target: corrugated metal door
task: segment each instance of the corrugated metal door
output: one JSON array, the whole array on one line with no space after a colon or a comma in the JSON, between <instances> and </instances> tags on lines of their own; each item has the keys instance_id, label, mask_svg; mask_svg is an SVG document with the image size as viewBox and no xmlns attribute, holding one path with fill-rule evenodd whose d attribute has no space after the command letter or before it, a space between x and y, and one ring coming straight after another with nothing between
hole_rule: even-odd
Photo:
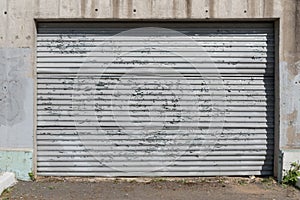
<instances>
[{"instance_id":1,"label":"corrugated metal door","mask_svg":"<svg viewBox=\"0 0 300 200\"><path fill-rule=\"evenodd\" d=\"M229 175L271 175L273 163L274 103L274 44L272 23L160 23L138 24L125 22L121 24L113 23L38 23L37 48L37 72L38 80L37 89L37 175L54 176L206 176ZM163 28L141 28L143 27L165 27Z\"/></svg>"}]
</instances>

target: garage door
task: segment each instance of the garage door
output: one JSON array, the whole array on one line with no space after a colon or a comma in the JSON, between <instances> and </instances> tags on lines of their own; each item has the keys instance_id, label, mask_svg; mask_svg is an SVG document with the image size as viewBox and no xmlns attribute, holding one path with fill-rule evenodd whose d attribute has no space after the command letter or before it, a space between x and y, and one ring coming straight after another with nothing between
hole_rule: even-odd
<instances>
[{"instance_id":1,"label":"garage door","mask_svg":"<svg viewBox=\"0 0 300 200\"><path fill-rule=\"evenodd\" d=\"M37 48L37 174L45 176L207 176L230 175L271 175L273 168L274 102L274 48L273 25L268 23L125 23L38 23Z\"/></svg>"}]
</instances>

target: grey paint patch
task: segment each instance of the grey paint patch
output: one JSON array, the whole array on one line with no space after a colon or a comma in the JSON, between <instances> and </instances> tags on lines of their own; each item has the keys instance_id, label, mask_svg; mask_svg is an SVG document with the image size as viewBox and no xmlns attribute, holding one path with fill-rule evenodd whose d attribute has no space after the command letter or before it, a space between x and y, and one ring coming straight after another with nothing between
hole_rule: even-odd
<instances>
[{"instance_id":1,"label":"grey paint patch","mask_svg":"<svg viewBox=\"0 0 300 200\"><path fill-rule=\"evenodd\" d=\"M0 131L2 139L0 141L0 147L32 147L33 141L32 142L33 134L33 89L32 68L30 64L31 52L29 48L2 48L0 51L0 108Z\"/></svg>"},{"instance_id":2,"label":"grey paint patch","mask_svg":"<svg viewBox=\"0 0 300 200\"><path fill-rule=\"evenodd\" d=\"M24 105L23 98L25 94L24 88L25 88L27 83L23 74L26 69L24 69L26 55L22 55L23 53L22 51L21 55L18 53L13 53L6 50L1 53L0 58L1 65L0 66L1 73L0 78L0 86L1 84L0 93L0 110L2 111L0 114L0 125L11 126L20 122L24 119Z\"/></svg>"}]
</instances>

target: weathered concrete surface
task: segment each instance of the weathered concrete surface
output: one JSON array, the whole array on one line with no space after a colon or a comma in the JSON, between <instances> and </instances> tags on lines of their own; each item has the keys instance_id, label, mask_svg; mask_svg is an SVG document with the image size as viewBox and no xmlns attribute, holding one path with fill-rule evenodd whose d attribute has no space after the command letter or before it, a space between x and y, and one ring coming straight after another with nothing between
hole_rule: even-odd
<instances>
[{"instance_id":1,"label":"weathered concrete surface","mask_svg":"<svg viewBox=\"0 0 300 200\"><path fill-rule=\"evenodd\" d=\"M0 118L0 172L7 171L15 172L18 179L29 180L28 173L32 171L32 159L33 137L33 92L34 94L31 59L31 48L0 48ZM12 148L30 148L30 152L19 151L11 152L7 152Z\"/></svg>"},{"instance_id":2,"label":"weathered concrete surface","mask_svg":"<svg viewBox=\"0 0 300 200\"><path fill-rule=\"evenodd\" d=\"M281 138L280 145L283 149L296 148L300 148L300 104L300 59L299 61L300 53L297 49L299 45L300 41L299 29L296 25L299 24L300 1L295 2L294 8L286 8L287 18L287 23L295 25L289 28L285 28L284 21L281 24L280 43L281 45L280 52L283 56L280 57L280 91L281 89L280 97L281 103L280 107L281 113L281 119L280 117L281 125L280 133Z\"/></svg>"},{"instance_id":3,"label":"weathered concrete surface","mask_svg":"<svg viewBox=\"0 0 300 200\"><path fill-rule=\"evenodd\" d=\"M152 20L251 20L279 19L279 35L278 64L280 81L277 87L281 92L276 96L280 99L280 104L279 133L280 131L279 146L280 150L293 149L300 149L300 119L299 100L300 96L299 89L300 85L299 81L300 43L300 0L252 0L248 1L242 0L134 0L104 0L100 1L96 0L0 0L0 47L7 48L21 48L26 47L31 49L31 73L34 74L35 63L34 56L36 33L34 19L40 20L45 19L52 21L71 20L142 20L140 19ZM20 135L23 137L15 140L16 146L23 146L23 141L32 140L33 134L32 127L28 126L16 129L11 129L9 137L6 131L1 131L2 141L6 141L13 137L12 135ZM33 108L34 102L33 97L27 96L30 100L24 101L24 107ZM25 116L31 120L34 112L32 108L30 113L25 112ZM33 87L25 92L28 96L33 93ZM22 135L23 131L32 133L30 134ZM288 150L284 155L289 154Z\"/></svg>"},{"instance_id":4,"label":"weathered concrete surface","mask_svg":"<svg viewBox=\"0 0 300 200\"><path fill-rule=\"evenodd\" d=\"M294 26L287 27L287 25L283 24L286 21L281 21L280 36L280 55L279 59L280 91L280 147L283 153L282 164L283 162L283 170L288 170L292 162L300 160L300 31L299 27L300 23L300 1L294 1L294 7L286 8L285 9L284 15L288 24L294 24Z\"/></svg>"},{"instance_id":5,"label":"weathered concrete surface","mask_svg":"<svg viewBox=\"0 0 300 200\"><path fill-rule=\"evenodd\" d=\"M22 150L14 150L6 151L0 150L0 172L14 172L17 178L21 180L30 180L29 173L33 172L32 171L32 152L33 151L24 149Z\"/></svg>"}]
</instances>

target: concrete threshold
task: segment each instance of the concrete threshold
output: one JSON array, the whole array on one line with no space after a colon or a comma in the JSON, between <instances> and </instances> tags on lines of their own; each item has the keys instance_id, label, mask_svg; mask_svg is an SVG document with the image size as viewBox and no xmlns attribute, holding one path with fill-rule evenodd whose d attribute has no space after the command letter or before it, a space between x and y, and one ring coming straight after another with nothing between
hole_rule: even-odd
<instances>
[{"instance_id":1,"label":"concrete threshold","mask_svg":"<svg viewBox=\"0 0 300 200\"><path fill-rule=\"evenodd\" d=\"M15 174L10 172L3 172L5 173L0 173L0 196L4 190L12 186L17 183L17 181L15 177Z\"/></svg>"}]
</instances>

